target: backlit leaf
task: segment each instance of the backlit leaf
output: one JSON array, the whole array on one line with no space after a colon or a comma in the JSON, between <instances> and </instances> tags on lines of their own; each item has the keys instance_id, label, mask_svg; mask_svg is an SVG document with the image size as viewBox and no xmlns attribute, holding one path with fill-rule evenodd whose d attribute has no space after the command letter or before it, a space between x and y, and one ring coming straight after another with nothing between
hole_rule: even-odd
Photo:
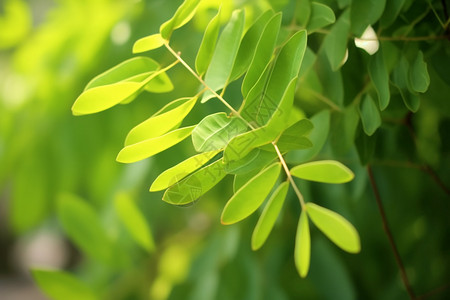
<instances>
[{"instance_id":1,"label":"backlit leaf","mask_svg":"<svg viewBox=\"0 0 450 300\"><path fill-rule=\"evenodd\" d=\"M217 15L213 17L207 26L201 43L197 54L195 64L196 70L199 75L203 75L207 70L212 58L216 45L216 43L220 28L220 8Z\"/></svg>"},{"instance_id":2,"label":"backlit leaf","mask_svg":"<svg viewBox=\"0 0 450 300\"><path fill-rule=\"evenodd\" d=\"M134 53L140 53L145 52L159 48L164 45L165 41L166 42L164 38L158 33L154 34L141 38L134 43L132 51Z\"/></svg>"},{"instance_id":3,"label":"backlit leaf","mask_svg":"<svg viewBox=\"0 0 450 300\"><path fill-rule=\"evenodd\" d=\"M173 109L158 114L158 113L134 127L128 134L125 141L125 146L140 142L148 139L155 138L162 135L175 128L187 115L192 109L196 102L197 98L183 98L175 100L168 104L162 110L170 106Z\"/></svg>"},{"instance_id":4,"label":"backlit leaf","mask_svg":"<svg viewBox=\"0 0 450 300\"><path fill-rule=\"evenodd\" d=\"M134 239L138 244L148 251L153 251L155 247L152 235L148 224L143 215L132 199L128 194L124 193L119 193L116 197L114 204L116 212L119 218L129 233Z\"/></svg>"},{"instance_id":5,"label":"backlit leaf","mask_svg":"<svg viewBox=\"0 0 450 300\"><path fill-rule=\"evenodd\" d=\"M389 104L390 100L389 76L384 59L382 49L380 49L377 53L370 57L370 60L368 65L370 77L374 85L378 95L379 104L380 110L386 109Z\"/></svg>"},{"instance_id":6,"label":"backlit leaf","mask_svg":"<svg viewBox=\"0 0 450 300\"><path fill-rule=\"evenodd\" d=\"M77 300L81 299L86 300L92 300L99 299L91 289L75 277L69 273L55 270L33 269L32 271L32 275L37 284L48 297L53 300Z\"/></svg>"},{"instance_id":7,"label":"backlit leaf","mask_svg":"<svg viewBox=\"0 0 450 300\"><path fill-rule=\"evenodd\" d=\"M267 239L274 226L282 207L286 197L289 187L289 181L284 181L286 182L281 183L271 196L266 205L263 211L253 232L252 237L252 249L255 250L260 249Z\"/></svg>"},{"instance_id":8,"label":"backlit leaf","mask_svg":"<svg viewBox=\"0 0 450 300\"><path fill-rule=\"evenodd\" d=\"M310 202L306 204L308 216L310 217L312 221L331 241L344 250L350 253L357 253L361 250L360 239L358 233L351 223L347 221L344 217L332 211Z\"/></svg>"},{"instance_id":9,"label":"backlit leaf","mask_svg":"<svg viewBox=\"0 0 450 300\"><path fill-rule=\"evenodd\" d=\"M226 204L222 213L221 220L222 224L228 225L235 223L244 219L254 212L263 202L272 189L279 175L282 166L278 163L275 163L263 170L254 177L238 190Z\"/></svg>"},{"instance_id":10,"label":"backlit leaf","mask_svg":"<svg viewBox=\"0 0 450 300\"><path fill-rule=\"evenodd\" d=\"M310 263L311 249L311 241L310 234L308 216L304 209L300 216L296 234L295 249L294 256L295 264L300 276L304 279L307 275L309 270Z\"/></svg>"},{"instance_id":11,"label":"backlit leaf","mask_svg":"<svg viewBox=\"0 0 450 300\"><path fill-rule=\"evenodd\" d=\"M302 119L284 131L282 135L278 138L277 145L281 152L287 152L292 150L305 149L310 148L313 146L312 142L304 135L308 135L314 127L311 121L307 119Z\"/></svg>"},{"instance_id":12,"label":"backlit leaf","mask_svg":"<svg viewBox=\"0 0 450 300\"><path fill-rule=\"evenodd\" d=\"M351 181L354 177L353 172L345 166L339 162L330 160L319 161L311 162L299 165L291 169L290 173L294 176L305 180L312 181L337 184L340 183L345 183Z\"/></svg>"},{"instance_id":13,"label":"backlit leaf","mask_svg":"<svg viewBox=\"0 0 450 300\"><path fill-rule=\"evenodd\" d=\"M205 117L195 128L192 133L192 139L195 149L200 152L216 150L224 148L231 139L247 130L247 126L244 121L236 117L229 117L224 113L217 113Z\"/></svg>"},{"instance_id":14,"label":"backlit leaf","mask_svg":"<svg viewBox=\"0 0 450 300\"><path fill-rule=\"evenodd\" d=\"M163 190L173 185L204 165L220 151L212 151L198 154L189 158L178 164L168 169L159 175L155 180L150 188L150 191L156 191Z\"/></svg>"},{"instance_id":15,"label":"backlit leaf","mask_svg":"<svg viewBox=\"0 0 450 300\"><path fill-rule=\"evenodd\" d=\"M199 4L201 0L185 0L178 8L173 17L164 23L160 27L160 33L163 39L168 40L170 39L170 37L174 30L181 27L191 20L194 15Z\"/></svg>"},{"instance_id":16,"label":"backlit leaf","mask_svg":"<svg viewBox=\"0 0 450 300\"><path fill-rule=\"evenodd\" d=\"M335 22L335 15L332 9L326 5L321 3L316 2L312 2L311 5L311 14L307 28L308 32L311 32L331 24Z\"/></svg>"},{"instance_id":17,"label":"backlit leaf","mask_svg":"<svg viewBox=\"0 0 450 300\"><path fill-rule=\"evenodd\" d=\"M125 163L130 163L145 159L165 150L175 145L191 135L191 133L195 126L188 127L184 127L167 133L162 136L157 137L149 139L133 144L127 146L122 149L119 153L116 159L118 162Z\"/></svg>"},{"instance_id":18,"label":"backlit leaf","mask_svg":"<svg viewBox=\"0 0 450 300\"><path fill-rule=\"evenodd\" d=\"M205 83L215 91L222 89L226 85L234 64L236 58L244 27L244 10L237 10L233 12L231 19L222 32L217 43L212 59L205 76ZM206 91L204 94L201 102L203 103L214 97L214 94L210 91Z\"/></svg>"},{"instance_id":19,"label":"backlit leaf","mask_svg":"<svg viewBox=\"0 0 450 300\"><path fill-rule=\"evenodd\" d=\"M372 98L369 94L365 94L367 95L362 99L359 110L363 127L366 134L370 136L380 127L382 122L380 114L376 105Z\"/></svg>"},{"instance_id":20,"label":"backlit leaf","mask_svg":"<svg viewBox=\"0 0 450 300\"><path fill-rule=\"evenodd\" d=\"M227 173L232 174L244 174L256 169L261 169L273 161L277 157L276 153L272 152L265 151L260 149L254 149L240 160L229 162L228 163L224 162L224 168Z\"/></svg>"},{"instance_id":21,"label":"backlit leaf","mask_svg":"<svg viewBox=\"0 0 450 300\"><path fill-rule=\"evenodd\" d=\"M221 160L217 160L217 161L201 169L189 176L173 185L167 189L163 196L163 201L176 205L186 205L193 202L212 188L217 184L225 177L226 173L223 169L223 165Z\"/></svg>"},{"instance_id":22,"label":"backlit leaf","mask_svg":"<svg viewBox=\"0 0 450 300\"><path fill-rule=\"evenodd\" d=\"M411 88L416 92L423 93L427 91L430 81L430 79L427 68L427 65L423 58L423 54L422 51L419 51L414 60L410 66L409 73Z\"/></svg>"}]
</instances>

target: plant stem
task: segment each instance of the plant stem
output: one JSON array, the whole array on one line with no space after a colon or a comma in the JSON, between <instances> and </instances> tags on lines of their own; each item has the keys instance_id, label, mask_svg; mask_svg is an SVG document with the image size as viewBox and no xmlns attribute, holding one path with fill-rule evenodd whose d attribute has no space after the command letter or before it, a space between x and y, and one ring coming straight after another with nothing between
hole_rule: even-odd
<instances>
[{"instance_id":1,"label":"plant stem","mask_svg":"<svg viewBox=\"0 0 450 300\"><path fill-rule=\"evenodd\" d=\"M239 112L234 109L221 95L217 94L217 92L207 85L205 81L182 59L179 53L175 52L167 42L164 45L185 68L207 89L212 92L214 96L220 100L226 107L230 109L233 114L243 120L251 129L255 129L255 127L251 125L248 121L241 116ZM300 202L302 209L306 209L304 198L291 175L288 167L286 162L275 141L273 141L272 144L274 147L276 152L285 172L287 177L291 183L292 186Z\"/></svg>"},{"instance_id":2,"label":"plant stem","mask_svg":"<svg viewBox=\"0 0 450 300\"><path fill-rule=\"evenodd\" d=\"M401 277L410 299L416 300L416 297L408 279L405 268L403 264L398 250L394 241L394 239L388 223L384 208L381 199L380 194L373 175L372 170L370 165L368 165L367 170L374 194L376 201L381 217L384 230L388 238L391 247L394 254L395 259L400 270Z\"/></svg>"}]
</instances>

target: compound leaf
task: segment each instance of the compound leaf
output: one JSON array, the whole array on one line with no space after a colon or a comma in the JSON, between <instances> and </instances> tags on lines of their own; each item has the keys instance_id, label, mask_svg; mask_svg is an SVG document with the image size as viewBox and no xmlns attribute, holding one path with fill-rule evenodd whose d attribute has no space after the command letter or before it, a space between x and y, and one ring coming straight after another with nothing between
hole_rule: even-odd
<instances>
[{"instance_id":1,"label":"compound leaf","mask_svg":"<svg viewBox=\"0 0 450 300\"><path fill-rule=\"evenodd\" d=\"M361 247L360 243L360 239L357 231L352 224L339 214L310 202L306 204L307 212L313 223L334 243L342 249L350 253L358 253Z\"/></svg>"},{"instance_id":2,"label":"compound leaf","mask_svg":"<svg viewBox=\"0 0 450 300\"><path fill-rule=\"evenodd\" d=\"M351 181L354 177L353 172L344 165L339 162L330 160L319 161L311 162L299 165L291 169L290 172L293 176L306 180L319 182L339 184L337 183L345 183Z\"/></svg>"},{"instance_id":3,"label":"compound leaf","mask_svg":"<svg viewBox=\"0 0 450 300\"><path fill-rule=\"evenodd\" d=\"M282 207L286 197L289 187L289 181L284 181L286 182L281 183L271 196L263 211L253 232L251 241L253 250L257 250L262 247L269 235L271 231L274 226Z\"/></svg>"},{"instance_id":4,"label":"compound leaf","mask_svg":"<svg viewBox=\"0 0 450 300\"><path fill-rule=\"evenodd\" d=\"M254 212L263 202L272 189L279 175L281 167L280 163L275 163L260 172L248 182L238 190L226 204L222 213L221 220L222 224L228 225L235 223L244 219Z\"/></svg>"},{"instance_id":5,"label":"compound leaf","mask_svg":"<svg viewBox=\"0 0 450 300\"><path fill-rule=\"evenodd\" d=\"M310 263L311 249L311 241L310 234L308 216L304 209L300 216L296 234L295 249L294 256L295 264L300 276L304 279L307 275L309 270Z\"/></svg>"}]
</instances>

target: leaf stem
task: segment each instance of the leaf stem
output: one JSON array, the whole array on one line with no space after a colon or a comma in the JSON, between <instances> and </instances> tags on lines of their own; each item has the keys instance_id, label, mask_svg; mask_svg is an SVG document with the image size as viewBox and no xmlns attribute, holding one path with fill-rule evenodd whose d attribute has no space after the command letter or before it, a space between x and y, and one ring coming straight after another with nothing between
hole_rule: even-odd
<instances>
[{"instance_id":1,"label":"leaf stem","mask_svg":"<svg viewBox=\"0 0 450 300\"><path fill-rule=\"evenodd\" d=\"M221 95L217 94L217 92L207 85L205 81L182 59L179 53L175 52L175 50L165 41L165 46L184 67L207 89L212 92L214 96L220 100L226 107L230 109L233 114L243 120L251 129L255 129L255 127L251 125L248 121L241 116L239 112L234 109ZM300 202L302 210L306 208L304 198L291 175L289 169L285 160L277 145L275 140L271 143L274 147L285 172L287 177L291 183L292 186Z\"/></svg>"},{"instance_id":2,"label":"leaf stem","mask_svg":"<svg viewBox=\"0 0 450 300\"><path fill-rule=\"evenodd\" d=\"M378 188L376 184L375 179L373 175L372 169L370 165L368 165L367 170L374 194L376 201L381 217L384 230L388 238L391 247L394 254L395 259L400 270L401 277L405 287L410 299L415 300L417 299L411 286L407 276L406 271L401 259L399 252L397 248L391 231L389 226Z\"/></svg>"}]
</instances>

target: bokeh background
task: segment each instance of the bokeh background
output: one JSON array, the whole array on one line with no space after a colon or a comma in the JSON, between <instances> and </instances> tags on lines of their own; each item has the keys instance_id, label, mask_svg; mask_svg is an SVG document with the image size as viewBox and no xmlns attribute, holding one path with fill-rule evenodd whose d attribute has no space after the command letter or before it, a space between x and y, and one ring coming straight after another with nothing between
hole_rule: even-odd
<instances>
[{"instance_id":1,"label":"bokeh background","mask_svg":"<svg viewBox=\"0 0 450 300\"><path fill-rule=\"evenodd\" d=\"M385 235L365 167L361 164L355 146L340 149L339 116L332 115L329 138L318 158L340 159L356 173L356 181L342 186L299 183L306 197L346 216L360 232L363 251L355 256L340 251L314 228L311 270L307 279L300 279L294 266L293 253L296 226L300 208L293 195L289 195L282 214L266 245L258 252L251 252L250 236L257 219L256 215L234 226L220 225L220 212L232 193L232 178L228 178L190 207L175 207L161 201L162 193L148 193L148 187L160 172L195 153L188 141L144 161L128 165L114 161L128 131L171 100L196 93L199 83L179 66L168 72L176 88L168 94L144 94L127 106L120 105L101 113L79 117L72 116L70 108L88 81L96 75L131 57L131 49L135 40L157 31L160 24L172 16L181 1L147 0L1 0L0 9L0 300L48 299L38 290L30 274L32 267L65 269L106 299L407 299L393 255ZM450 88L440 64L449 67L449 43L444 41L442 47L427 56L431 80L430 91L423 95L422 108L413 118L409 127L398 123L396 117L406 115L406 110L395 107L394 113L385 116L383 125L378 131L376 156L371 161L390 224L412 285L419 295L439 287L444 287L427 299L449 299L450 263L450 197L444 186L450 186ZM79 197L93 208L106 232L115 256L114 261L105 261L82 250L65 232L58 217L58 200L68 195ZM287 25L294 1L215 1L204 1L192 23L174 33L173 46L192 64L206 24L221 3L224 21L234 8L245 7L247 15L255 15L271 7L285 11ZM136 244L123 227L112 206L118 196L128 197L136 203L151 228L155 248L149 251ZM344 87L360 80L358 61L366 58L350 45L349 64L343 67ZM299 93L297 105L305 104L307 116L312 116L325 108L310 95ZM220 105L212 103L198 108L186 123L196 124L204 115L224 109ZM164 65L173 59L163 48L147 54ZM323 35L310 36L312 50L319 50ZM431 12L423 21L431 28L437 23ZM442 14L440 2L435 0L438 14ZM421 10L427 1L419 5L408 9ZM416 131L412 140L409 130L412 126ZM431 55L439 57L436 63L431 62ZM322 1L335 8L334 1ZM351 87L345 97L353 97Z\"/></svg>"}]
</instances>

